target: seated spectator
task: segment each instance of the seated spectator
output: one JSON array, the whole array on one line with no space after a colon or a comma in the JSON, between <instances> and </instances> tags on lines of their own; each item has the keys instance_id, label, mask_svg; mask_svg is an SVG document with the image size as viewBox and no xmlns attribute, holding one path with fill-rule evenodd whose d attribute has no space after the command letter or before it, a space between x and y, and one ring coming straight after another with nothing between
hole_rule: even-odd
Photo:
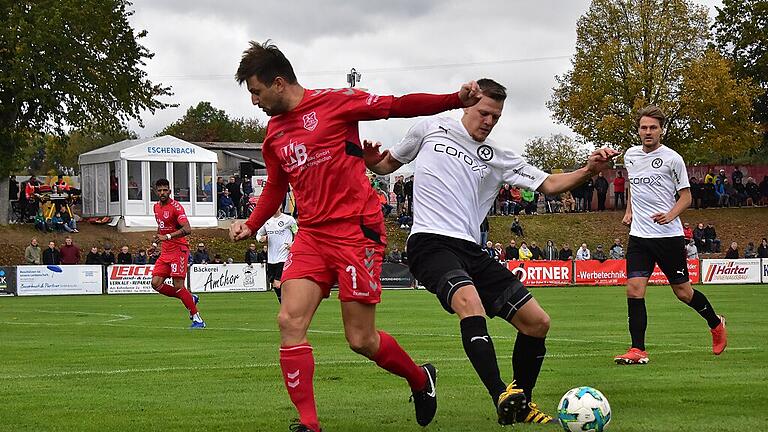
<instances>
[{"instance_id":1,"label":"seated spectator","mask_svg":"<svg viewBox=\"0 0 768 432\"><path fill-rule=\"evenodd\" d=\"M760 258L768 258L768 239L764 238L762 238L761 243L758 247L757 250L757 257Z\"/></svg>"},{"instance_id":2,"label":"seated spectator","mask_svg":"<svg viewBox=\"0 0 768 432\"><path fill-rule=\"evenodd\" d=\"M510 185L505 183L499 191L497 197L498 206L499 210L499 214L503 215L507 215L512 214L512 210L514 210L510 208L512 204L511 195Z\"/></svg>"},{"instance_id":3,"label":"seated spectator","mask_svg":"<svg viewBox=\"0 0 768 432\"><path fill-rule=\"evenodd\" d=\"M158 247L157 243L152 243L150 247L151 248L148 248L146 253L148 258L147 263L150 264L155 264L160 255L160 251Z\"/></svg>"},{"instance_id":4,"label":"seated spectator","mask_svg":"<svg viewBox=\"0 0 768 432\"><path fill-rule=\"evenodd\" d=\"M715 183L715 194L717 198L717 207L728 207L730 203L730 196L726 187L727 179L724 179Z\"/></svg>"},{"instance_id":5,"label":"seated spectator","mask_svg":"<svg viewBox=\"0 0 768 432\"><path fill-rule=\"evenodd\" d=\"M219 210L223 211L226 216L231 219L236 218L237 214L237 209L228 189L225 188L222 192L218 205L219 205Z\"/></svg>"},{"instance_id":6,"label":"seated spectator","mask_svg":"<svg viewBox=\"0 0 768 432\"><path fill-rule=\"evenodd\" d=\"M690 223L686 222L683 224L683 228L684 238L687 240L691 240L693 237L693 231L690 227Z\"/></svg>"},{"instance_id":7,"label":"seated spectator","mask_svg":"<svg viewBox=\"0 0 768 432\"><path fill-rule=\"evenodd\" d=\"M519 258L522 262L523 261L531 260L532 256L532 253L528 247L527 242L523 241L520 246L519 253Z\"/></svg>"},{"instance_id":8,"label":"seated spectator","mask_svg":"<svg viewBox=\"0 0 768 432\"><path fill-rule=\"evenodd\" d=\"M518 236L524 236L523 231L523 229L518 217L516 216L515 215L513 222L510 227L510 231L514 234Z\"/></svg>"},{"instance_id":9,"label":"seated spectator","mask_svg":"<svg viewBox=\"0 0 768 432\"><path fill-rule=\"evenodd\" d=\"M746 186L743 184L741 179L739 179L732 184L734 192L731 196L735 204L740 207L746 204L748 197L746 190Z\"/></svg>"},{"instance_id":10,"label":"seated spectator","mask_svg":"<svg viewBox=\"0 0 768 432\"><path fill-rule=\"evenodd\" d=\"M692 207L695 209L704 208L704 195L703 184L695 177L690 177L690 186L692 201Z\"/></svg>"},{"instance_id":11,"label":"seated spectator","mask_svg":"<svg viewBox=\"0 0 768 432\"><path fill-rule=\"evenodd\" d=\"M702 253L706 253L710 252L706 249L706 243L705 236L706 232L703 223L699 223L693 231L693 238L697 246L697 250Z\"/></svg>"},{"instance_id":12,"label":"seated spectator","mask_svg":"<svg viewBox=\"0 0 768 432\"><path fill-rule=\"evenodd\" d=\"M517 247L515 239L511 239L509 244L505 249L505 257L509 260L515 260L517 259L519 255L519 251Z\"/></svg>"},{"instance_id":13,"label":"seated spectator","mask_svg":"<svg viewBox=\"0 0 768 432\"><path fill-rule=\"evenodd\" d=\"M537 196L535 192L526 188L521 191L522 205L527 215L533 215L537 214L537 209L536 200Z\"/></svg>"},{"instance_id":14,"label":"seated spectator","mask_svg":"<svg viewBox=\"0 0 768 432\"><path fill-rule=\"evenodd\" d=\"M745 194L740 193L738 186L742 186L744 185L738 185L731 183L725 178L724 182L726 194L728 195L729 199L729 206L741 207L746 196ZM743 187L741 188L743 191Z\"/></svg>"},{"instance_id":15,"label":"seated spectator","mask_svg":"<svg viewBox=\"0 0 768 432\"><path fill-rule=\"evenodd\" d=\"M101 258L101 254L98 251L98 247L94 246L89 250L91 251L87 254L85 264L98 265L102 265L103 263Z\"/></svg>"},{"instance_id":16,"label":"seated spectator","mask_svg":"<svg viewBox=\"0 0 768 432\"><path fill-rule=\"evenodd\" d=\"M484 249L484 250L492 259L496 260L500 259L496 251L493 246L493 242L489 240L488 240Z\"/></svg>"},{"instance_id":17,"label":"seated spectator","mask_svg":"<svg viewBox=\"0 0 768 432\"><path fill-rule=\"evenodd\" d=\"M223 260L221 259L221 255L219 254L215 254L213 259L211 262L211 264L224 264Z\"/></svg>"},{"instance_id":18,"label":"seated spectator","mask_svg":"<svg viewBox=\"0 0 768 432\"><path fill-rule=\"evenodd\" d=\"M698 253L698 249L697 249L695 240L691 239L686 242L686 251L687 259L696 259L699 257Z\"/></svg>"},{"instance_id":19,"label":"seated spectator","mask_svg":"<svg viewBox=\"0 0 768 432\"><path fill-rule=\"evenodd\" d=\"M114 253L112 252L111 245L108 243L104 245L102 254L101 255L102 264L106 266L115 264L116 260ZM158 254L159 256L159 251Z\"/></svg>"},{"instance_id":20,"label":"seated spectator","mask_svg":"<svg viewBox=\"0 0 768 432\"><path fill-rule=\"evenodd\" d=\"M51 219L51 223L55 232L73 232L71 228L65 225L60 213L57 211Z\"/></svg>"},{"instance_id":21,"label":"seated spectator","mask_svg":"<svg viewBox=\"0 0 768 432\"><path fill-rule=\"evenodd\" d=\"M40 265L42 261L42 252L40 247L36 238L32 238L29 245L25 249L25 263L28 265Z\"/></svg>"},{"instance_id":22,"label":"seated spectator","mask_svg":"<svg viewBox=\"0 0 768 432\"><path fill-rule=\"evenodd\" d=\"M744 250L744 258L748 259L751 258L757 258L757 252L755 248L755 246L753 242L749 242L747 246Z\"/></svg>"},{"instance_id":23,"label":"seated spectator","mask_svg":"<svg viewBox=\"0 0 768 432\"><path fill-rule=\"evenodd\" d=\"M267 254L268 250L268 246L264 245L257 255L257 261L255 262L262 263L266 263L268 258Z\"/></svg>"},{"instance_id":24,"label":"seated spectator","mask_svg":"<svg viewBox=\"0 0 768 432\"><path fill-rule=\"evenodd\" d=\"M704 231L705 235L704 237L706 245L706 250L711 253L719 253L721 249L721 242L717 235L716 231L712 223L708 223Z\"/></svg>"},{"instance_id":25,"label":"seated spectator","mask_svg":"<svg viewBox=\"0 0 768 432\"><path fill-rule=\"evenodd\" d=\"M50 228L46 222L46 218L44 217L42 209L40 209L37 214L34 218L34 227L39 231L46 233L53 230L51 226Z\"/></svg>"},{"instance_id":26,"label":"seated spectator","mask_svg":"<svg viewBox=\"0 0 768 432\"><path fill-rule=\"evenodd\" d=\"M559 256L558 251L554 244L555 243L551 240L548 239L542 254L542 259L547 260L558 260Z\"/></svg>"},{"instance_id":27,"label":"seated spectator","mask_svg":"<svg viewBox=\"0 0 768 432\"><path fill-rule=\"evenodd\" d=\"M608 258L603 249L602 245L598 244L596 247L596 251L594 253L591 258L600 261L601 263L607 260Z\"/></svg>"},{"instance_id":28,"label":"seated spectator","mask_svg":"<svg viewBox=\"0 0 768 432\"><path fill-rule=\"evenodd\" d=\"M383 190L379 189L376 192L380 203L382 208L382 212L385 218L392 212L393 206L389 204L386 194Z\"/></svg>"},{"instance_id":29,"label":"seated spectator","mask_svg":"<svg viewBox=\"0 0 768 432\"><path fill-rule=\"evenodd\" d=\"M65 239L65 243L60 249L61 265L74 265L80 263L81 256L80 249L74 244L71 237L67 236Z\"/></svg>"},{"instance_id":30,"label":"seated spectator","mask_svg":"<svg viewBox=\"0 0 768 432\"><path fill-rule=\"evenodd\" d=\"M117 254L116 263L122 265L133 264L133 258L131 254L127 245L123 245L121 248L119 253Z\"/></svg>"},{"instance_id":31,"label":"seated spectator","mask_svg":"<svg viewBox=\"0 0 768 432\"><path fill-rule=\"evenodd\" d=\"M768 205L768 175L766 175L759 185L761 194L761 205Z\"/></svg>"},{"instance_id":32,"label":"seated spectator","mask_svg":"<svg viewBox=\"0 0 768 432\"><path fill-rule=\"evenodd\" d=\"M564 243L562 248L559 253L559 260L564 261L569 261L573 260L573 253L568 244Z\"/></svg>"},{"instance_id":33,"label":"seated spectator","mask_svg":"<svg viewBox=\"0 0 768 432\"><path fill-rule=\"evenodd\" d=\"M66 211L60 212L60 214L65 226L69 228L67 231L75 233L79 233L75 219L71 216L70 216L69 212L65 210Z\"/></svg>"},{"instance_id":34,"label":"seated spectator","mask_svg":"<svg viewBox=\"0 0 768 432\"><path fill-rule=\"evenodd\" d=\"M412 217L408 215L407 211L404 207L398 218L398 223L401 229L406 229L410 228L413 222L413 221Z\"/></svg>"},{"instance_id":35,"label":"seated spectator","mask_svg":"<svg viewBox=\"0 0 768 432\"><path fill-rule=\"evenodd\" d=\"M494 244L494 248L499 258L499 262L500 260L502 262L507 260L506 253L501 244L502 243L496 243Z\"/></svg>"},{"instance_id":36,"label":"seated spectator","mask_svg":"<svg viewBox=\"0 0 768 432\"><path fill-rule=\"evenodd\" d=\"M747 205L757 206L760 202L760 188L755 181L753 177L748 177L747 182L745 186L745 193L747 197L745 203Z\"/></svg>"},{"instance_id":37,"label":"seated spectator","mask_svg":"<svg viewBox=\"0 0 768 432\"><path fill-rule=\"evenodd\" d=\"M561 195L544 195L545 205L545 211L548 213L563 213L563 205Z\"/></svg>"},{"instance_id":38,"label":"seated spectator","mask_svg":"<svg viewBox=\"0 0 768 432\"><path fill-rule=\"evenodd\" d=\"M576 256L576 260L590 260L591 258L591 253L589 249L587 247L586 243L582 243L580 248L577 251Z\"/></svg>"},{"instance_id":39,"label":"seated spectator","mask_svg":"<svg viewBox=\"0 0 768 432\"><path fill-rule=\"evenodd\" d=\"M625 257L625 252L620 242L616 243L614 243L609 250L609 259L617 260L626 258Z\"/></svg>"},{"instance_id":40,"label":"seated spectator","mask_svg":"<svg viewBox=\"0 0 768 432\"><path fill-rule=\"evenodd\" d=\"M537 246L536 242L531 242L530 248L529 248L532 254L532 260L541 260L542 258L542 250Z\"/></svg>"},{"instance_id":41,"label":"seated spectator","mask_svg":"<svg viewBox=\"0 0 768 432\"><path fill-rule=\"evenodd\" d=\"M387 256L387 262L394 263L400 263L402 262L402 258L401 253L397 245L393 245L393 247L389 254Z\"/></svg>"},{"instance_id":42,"label":"seated spectator","mask_svg":"<svg viewBox=\"0 0 768 432\"><path fill-rule=\"evenodd\" d=\"M245 253L245 260L243 261L249 265L259 262L258 259L258 251L255 243L250 243L248 248Z\"/></svg>"},{"instance_id":43,"label":"seated spectator","mask_svg":"<svg viewBox=\"0 0 768 432\"><path fill-rule=\"evenodd\" d=\"M737 259L739 258L739 254L737 242L733 241L735 242L732 242L726 253L725 258L728 259Z\"/></svg>"},{"instance_id":44,"label":"seated spectator","mask_svg":"<svg viewBox=\"0 0 768 432\"><path fill-rule=\"evenodd\" d=\"M512 202L510 203L511 209L511 214L518 215L523 208L521 191L516 185L510 189L511 198Z\"/></svg>"},{"instance_id":45,"label":"seated spectator","mask_svg":"<svg viewBox=\"0 0 768 432\"><path fill-rule=\"evenodd\" d=\"M193 264L207 264L210 262L210 258L204 243L200 242L197 246L197 250L195 252L193 256Z\"/></svg>"},{"instance_id":46,"label":"seated spectator","mask_svg":"<svg viewBox=\"0 0 768 432\"><path fill-rule=\"evenodd\" d=\"M42 252L42 264L49 265L59 265L61 264L59 251L56 248L54 241L50 241L47 249Z\"/></svg>"},{"instance_id":47,"label":"seated spectator","mask_svg":"<svg viewBox=\"0 0 768 432\"><path fill-rule=\"evenodd\" d=\"M141 249L133 258L133 264L140 265L146 265L148 261L148 257L145 250Z\"/></svg>"},{"instance_id":48,"label":"seated spectator","mask_svg":"<svg viewBox=\"0 0 768 432\"><path fill-rule=\"evenodd\" d=\"M567 191L561 195L562 199L563 211L566 213L576 212L576 202L571 192Z\"/></svg>"}]
</instances>

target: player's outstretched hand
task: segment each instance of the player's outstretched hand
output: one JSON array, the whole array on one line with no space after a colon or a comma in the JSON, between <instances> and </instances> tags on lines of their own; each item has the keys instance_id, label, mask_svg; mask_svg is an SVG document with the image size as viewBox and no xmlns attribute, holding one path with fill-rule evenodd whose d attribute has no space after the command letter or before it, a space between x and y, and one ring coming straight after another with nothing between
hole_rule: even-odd
<instances>
[{"instance_id":1,"label":"player's outstretched hand","mask_svg":"<svg viewBox=\"0 0 768 432\"><path fill-rule=\"evenodd\" d=\"M366 165L369 169L375 166L385 158L388 153L388 149L383 152L380 152L381 143L377 141L375 142L367 140L363 140L363 152L364 160Z\"/></svg>"},{"instance_id":2,"label":"player's outstretched hand","mask_svg":"<svg viewBox=\"0 0 768 432\"><path fill-rule=\"evenodd\" d=\"M668 214L666 213L656 213L651 216L654 222L660 225L664 225L670 223L670 222L675 219Z\"/></svg>"},{"instance_id":3,"label":"player's outstretched hand","mask_svg":"<svg viewBox=\"0 0 768 432\"><path fill-rule=\"evenodd\" d=\"M630 213L625 213L624 217L623 215L622 223L627 226L630 226L632 221L632 214Z\"/></svg>"},{"instance_id":4,"label":"player's outstretched hand","mask_svg":"<svg viewBox=\"0 0 768 432\"><path fill-rule=\"evenodd\" d=\"M465 107L473 106L482 98L482 94L480 89L476 81L470 81L470 82L463 84L460 89L458 95L461 101Z\"/></svg>"},{"instance_id":5,"label":"player's outstretched hand","mask_svg":"<svg viewBox=\"0 0 768 432\"><path fill-rule=\"evenodd\" d=\"M162 237L157 234L154 234L153 237L153 242L158 243L158 244L162 242L165 238L166 237Z\"/></svg>"},{"instance_id":6,"label":"player's outstretched hand","mask_svg":"<svg viewBox=\"0 0 768 432\"><path fill-rule=\"evenodd\" d=\"M588 170L594 173L597 173L610 168L612 164L612 160L620 154L618 151L605 147L594 150L588 159L587 164Z\"/></svg>"},{"instance_id":7,"label":"player's outstretched hand","mask_svg":"<svg viewBox=\"0 0 768 432\"><path fill-rule=\"evenodd\" d=\"M230 236L231 240L236 241L242 240L248 238L252 235L251 229L246 225L244 221L234 221L230 227Z\"/></svg>"}]
</instances>

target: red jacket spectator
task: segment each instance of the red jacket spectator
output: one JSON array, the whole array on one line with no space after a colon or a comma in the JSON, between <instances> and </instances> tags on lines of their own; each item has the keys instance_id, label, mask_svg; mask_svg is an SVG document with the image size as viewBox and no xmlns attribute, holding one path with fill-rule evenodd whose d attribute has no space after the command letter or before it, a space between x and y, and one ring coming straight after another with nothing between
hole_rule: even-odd
<instances>
[{"instance_id":1,"label":"red jacket spectator","mask_svg":"<svg viewBox=\"0 0 768 432\"><path fill-rule=\"evenodd\" d=\"M80 250L77 246L73 244L72 239L68 237L65 240L65 245L62 245L59 251L60 259L62 265L70 265L79 264L81 259Z\"/></svg>"},{"instance_id":2,"label":"red jacket spectator","mask_svg":"<svg viewBox=\"0 0 768 432\"><path fill-rule=\"evenodd\" d=\"M685 222L684 225L683 232L684 230L684 238L688 241L692 239L693 237L693 231L690 227L689 223Z\"/></svg>"},{"instance_id":3,"label":"red jacket spectator","mask_svg":"<svg viewBox=\"0 0 768 432\"><path fill-rule=\"evenodd\" d=\"M621 177L616 176L613 181L614 189L615 194L616 193L621 193L625 192L625 179L623 176Z\"/></svg>"}]
</instances>

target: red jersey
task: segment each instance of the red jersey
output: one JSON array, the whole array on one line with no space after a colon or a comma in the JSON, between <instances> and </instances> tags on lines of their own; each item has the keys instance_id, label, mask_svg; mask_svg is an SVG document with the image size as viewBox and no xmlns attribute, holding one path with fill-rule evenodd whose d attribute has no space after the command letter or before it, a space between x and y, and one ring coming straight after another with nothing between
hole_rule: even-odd
<instances>
[{"instance_id":1,"label":"red jersey","mask_svg":"<svg viewBox=\"0 0 768 432\"><path fill-rule=\"evenodd\" d=\"M616 177L613 182L614 186L614 192L619 193L623 193L625 190L625 178L623 177Z\"/></svg>"},{"instance_id":2,"label":"red jersey","mask_svg":"<svg viewBox=\"0 0 768 432\"><path fill-rule=\"evenodd\" d=\"M181 228L181 224L188 221L183 206L173 199L169 198L165 205L158 201L154 205L154 212L158 227L158 236L163 237ZM181 249L189 249L188 241L185 236L180 237L175 237L170 240L163 240L161 243L161 251L166 252L177 251Z\"/></svg>"},{"instance_id":3,"label":"red jersey","mask_svg":"<svg viewBox=\"0 0 768 432\"><path fill-rule=\"evenodd\" d=\"M401 97L373 95L356 89L333 89L305 90L302 101L291 111L274 116L269 120L262 150L263 157L268 171L268 180L262 199L268 195L267 203L257 208L246 223L253 233L272 215L283 198L290 182L296 200L299 216L299 225L303 228L338 221L363 219L374 224L383 217L379 201L367 177L358 130L358 121L432 114L463 106L457 95L409 95Z\"/></svg>"}]
</instances>

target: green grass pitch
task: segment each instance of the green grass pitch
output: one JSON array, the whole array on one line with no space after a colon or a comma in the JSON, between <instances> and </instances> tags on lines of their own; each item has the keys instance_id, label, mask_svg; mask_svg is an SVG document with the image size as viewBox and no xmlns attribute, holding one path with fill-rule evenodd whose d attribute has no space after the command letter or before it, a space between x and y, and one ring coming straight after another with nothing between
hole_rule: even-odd
<instances>
[{"instance_id":1,"label":"green grass pitch","mask_svg":"<svg viewBox=\"0 0 768 432\"><path fill-rule=\"evenodd\" d=\"M272 293L203 294L199 307L210 328L200 331L187 331L188 319L179 301L154 295L6 298L0 300L0 431L284 431L296 414L284 389L278 364L277 301ZM531 291L552 317L547 356L533 399L552 414L561 395L573 386L590 385L605 393L613 409L610 431L730 431L763 430L768 419L767 285L699 287L728 319L729 347L721 357L711 355L711 338L705 323L694 311L677 301L668 287L651 287L648 293L649 328L647 338L651 364L631 367L613 365L612 357L628 348L625 296L621 287L539 288ZM316 360L315 388L321 424L326 432L355 431L418 431L406 383L349 350L341 330L338 300L332 298L322 303L309 333ZM425 291L386 291L378 311L378 326L391 333L418 362L432 361L438 369L438 414L426 431L482 431L499 429L490 399L464 356L456 318L444 312L434 297ZM498 319L489 321L504 379L511 380L511 354L515 333L512 327ZM517 430L559 430L557 425L515 425Z\"/></svg>"}]
</instances>

